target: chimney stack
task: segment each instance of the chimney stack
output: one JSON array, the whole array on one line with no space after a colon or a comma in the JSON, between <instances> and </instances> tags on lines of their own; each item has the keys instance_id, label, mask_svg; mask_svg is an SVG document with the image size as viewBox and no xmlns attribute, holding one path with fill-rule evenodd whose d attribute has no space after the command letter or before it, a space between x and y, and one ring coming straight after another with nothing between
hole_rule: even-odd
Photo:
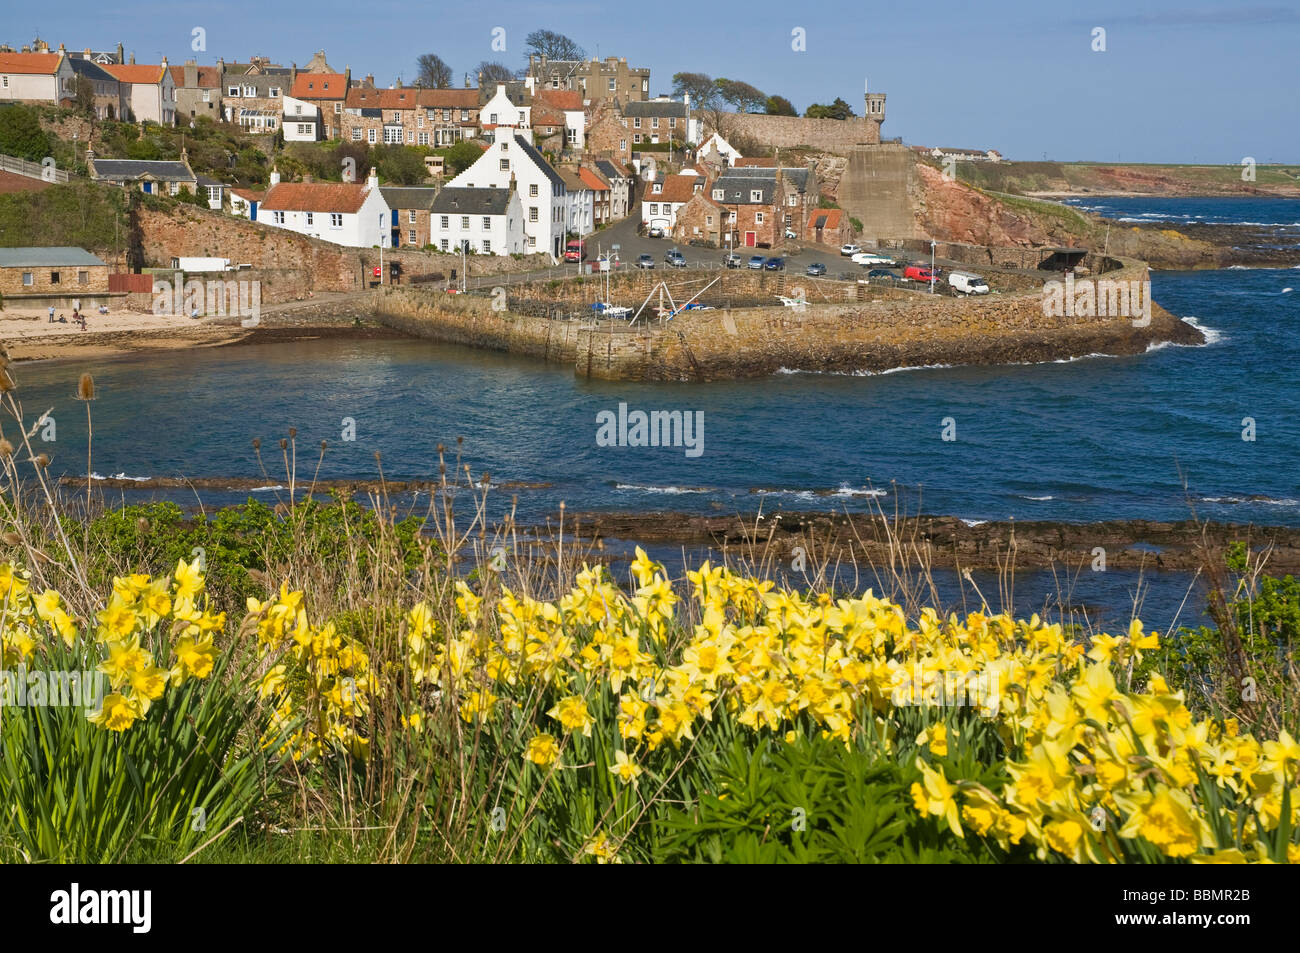
<instances>
[{"instance_id":1,"label":"chimney stack","mask_svg":"<svg viewBox=\"0 0 1300 953\"><path fill-rule=\"evenodd\" d=\"M129 65L135 65L135 55L132 51L129 58Z\"/></svg>"},{"instance_id":2,"label":"chimney stack","mask_svg":"<svg viewBox=\"0 0 1300 953\"><path fill-rule=\"evenodd\" d=\"M379 188L379 182L377 173L377 169L375 166L371 166L368 175L366 184L368 189L373 190Z\"/></svg>"},{"instance_id":3,"label":"chimney stack","mask_svg":"<svg viewBox=\"0 0 1300 953\"><path fill-rule=\"evenodd\" d=\"M269 186L272 188L280 183L281 180L277 165L273 167L269 180Z\"/></svg>"}]
</instances>

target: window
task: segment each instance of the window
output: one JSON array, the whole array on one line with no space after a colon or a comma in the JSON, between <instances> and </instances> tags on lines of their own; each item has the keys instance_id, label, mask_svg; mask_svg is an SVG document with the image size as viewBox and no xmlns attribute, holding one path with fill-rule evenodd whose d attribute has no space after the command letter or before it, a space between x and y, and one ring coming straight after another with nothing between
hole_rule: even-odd
<instances>
[{"instance_id":1,"label":"window","mask_svg":"<svg viewBox=\"0 0 1300 953\"><path fill-rule=\"evenodd\" d=\"M313 128L310 124L300 123L297 126L297 130L300 135L308 135L312 133Z\"/></svg>"},{"instance_id":2,"label":"window","mask_svg":"<svg viewBox=\"0 0 1300 953\"><path fill-rule=\"evenodd\" d=\"M250 85L245 85L243 88L243 96L249 98L256 97L257 93L256 88Z\"/></svg>"},{"instance_id":3,"label":"window","mask_svg":"<svg viewBox=\"0 0 1300 953\"><path fill-rule=\"evenodd\" d=\"M713 199L720 201L724 199L724 189L714 189L712 193Z\"/></svg>"},{"instance_id":4,"label":"window","mask_svg":"<svg viewBox=\"0 0 1300 953\"><path fill-rule=\"evenodd\" d=\"M634 124L634 128L640 129L642 125L641 118L637 117L633 119Z\"/></svg>"},{"instance_id":5,"label":"window","mask_svg":"<svg viewBox=\"0 0 1300 953\"><path fill-rule=\"evenodd\" d=\"M271 87L269 93L270 91L270 97L274 98L281 96L281 89L278 87Z\"/></svg>"},{"instance_id":6,"label":"window","mask_svg":"<svg viewBox=\"0 0 1300 953\"><path fill-rule=\"evenodd\" d=\"M791 195L788 201L788 205L792 207L796 207L798 203L798 199L797 195Z\"/></svg>"},{"instance_id":7,"label":"window","mask_svg":"<svg viewBox=\"0 0 1300 953\"><path fill-rule=\"evenodd\" d=\"M659 129L659 119L656 117L652 118L651 125L651 129Z\"/></svg>"},{"instance_id":8,"label":"window","mask_svg":"<svg viewBox=\"0 0 1300 953\"><path fill-rule=\"evenodd\" d=\"M706 218L706 226L711 227L713 224L713 216L709 215Z\"/></svg>"},{"instance_id":9,"label":"window","mask_svg":"<svg viewBox=\"0 0 1300 953\"><path fill-rule=\"evenodd\" d=\"M377 134L375 129L372 128L367 131L368 132L367 139L370 144L376 143L377 139Z\"/></svg>"},{"instance_id":10,"label":"window","mask_svg":"<svg viewBox=\"0 0 1300 953\"><path fill-rule=\"evenodd\" d=\"M539 222L539 211L537 206L531 206L529 210L529 222Z\"/></svg>"},{"instance_id":11,"label":"window","mask_svg":"<svg viewBox=\"0 0 1300 953\"><path fill-rule=\"evenodd\" d=\"M415 139L415 133L411 130L407 130L407 143L410 144L414 143Z\"/></svg>"},{"instance_id":12,"label":"window","mask_svg":"<svg viewBox=\"0 0 1300 953\"><path fill-rule=\"evenodd\" d=\"M273 214L273 224L279 225L283 225L285 221L284 212L280 211L275 211Z\"/></svg>"},{"instance_id":13,"label":"window","mask_svg":"<svg viewBox=\"0 0 1300 953\"><path fill-rule=\"evenodd\" d=\"M9 78L7 75L3 77L3 88L9 88Z\"/></svg>"},{"instance_id":14,"label":"window","mask_svg":"<svg viewBox=\"0 0 1300 953\"><path fill-rule=\"evenodd\" d=\"M415 245L417 240L416 237L416 230L411 228L408 232L408 244Z\"/></svg>"},{"instance_id":15,"label":"window","mask_svg":"<svg viewBox=\"0 0 1300 953\"><path fill-rule=\"evenodd\" d=\"M440 249L444 252L449 251L449 240L445 238L440 240ZM444 218L444 226L445 224L445 216Z\"/></svg>"},{"instance_id":16,"label":"window","mask_svg":"<svg viewBox=\"0 0 1300 953\"><path fill-rule=\"evenodd\" d=\"M639 145L642 141L642 133L634 133L634 143Z\"/></svg>"},{"instance_id":17,"label":"window","mask_svg":"<svg viewBox=\"0 0 1300 953\"><path fill-rule=\"evenodd\" d=\"M648 79L643 79L642 84L643 92L648 92Z\"/></svg>"},{"instance_id":18,"label":"window","mask_svg":"<svg viewBox=\"0 0 1300 953\"><path fill-rule=\"evenodd\" d=\"M538 186L535 182L529 185L529 197L537 197L539 193L538 190Z\"/></svg>"},{"instance_id":19,"label":"window","mask_svg":"<svg viewBox=\"0 0 1300 953\"><path fill-rule=\"evenodd\" d=\"M341 113L342 103L340 102L335 102L334 105L334 110L333 110L336 115Z\"/></svg>"},{"instance_id":20,"label":"window","mask_svg":"<svg viewBox=\"0 0 1300 953\"><path fill-rule=\"evenodd\" d=\"M499 160L499 170L504 172L509 171L510 167L509 159L503 159L505 158Z\"/></svg>"},{"instance_id":21,"label":"window","mask_svg":"<svg viewBox=\"0 0 1300 953\"><path fill-rule=\"evenodd\" d=\"M25 286L34 286L34 277L32 272L22 272L22 284Z\"/></svg>"},{"instance_id":22,"label":"window","mask_svg":"<svg viewBox=\"0 0 1300 953\"><path fill-rule=\"evenodd\" d=\"M461 230L468 230L470 226L470 216L462 216L460 222L460 226Z\"/></svg>"},{"instance_id":23,"label":"window","mask_svg":"<svg viewBox=\"0 0 1300 953\"><path fill-rule=\"evenodd\" d=\"M494 112L490 114L489 118L489 122L494 125L498 123L498 114Z\"/></svg>"},{"instance_id":24,"label":"window","mask_svg":"<svg viewBox=\"0 0 1300 953\"><path fill-rule=\"evenodd\" d=\"M755 217L755 223L759 225L764 224L764 213L760 212L756 212Z\"/></svg>"},{"instance_id":25,"label":"window","mask_svg":"<svg viewBox=\"0 0 1300 953\"><path fill-rule=\"evenodd\" d=\"M485 254L491 254L491 242L485 238L482 242L482 252Z\"/></svg>"},{"instance_id":26,"label":"window","mask_svg":"<svg viewBox=\"0 0 1300 953\"><path fill-rule=\"evenodd\" d=\"M669 125L670 129L676 129L676 117L669 117Z\"/></svg>"},{"instance_id":27,"label":"window","mask_svg":"<svg viewBox=\"0 0 1300 953\"><path fill-rule=\"evenodd\" d=\"M616 90L616 78L611 77L608 81L608 90L612 92Z\"/></svg>"},{"instance_id":28,"label":"window","mask_svg":"<svg viewBox=\"0 0 1300 953\"><path fill-rule=\"evenodd\" d=\"M355 141L361 141L363 136L363 131L359 128L352 128L352 139Z\"/></svg>"},{"instance_id":29,"label":"window","mask_svg":"<svg viewBox=\"0 0 1300 953\"><path fill-rule=\"evenodd\" d=\"M343 217L342 213L331 213L330 218L331 219L330 223L332 228L341 228L343 225Z\"/></svg>"},{"instance_id":30,"label":"window","mask_svg":"<svg viewBox=\"0 0 1300 953\"><path fill-rule=\"evenodd\" d=\"M305 212L305 221L308 226L314 225L314 218L312 212Z\"/></svg>"},{"instance_id":31,"label":"window","mask_svg":"<svg viewBox=\"0 0 1300 953\"><path fill-rule=\"evenodd\" d=\"M485 230L491 230L492 224L492 220L490 216L482 216L482 228Z\"/></svg>"},{"instance_id":32,"label":"window","mask_svg":"<svg viewBox=\"0 0 1300 953\"><path fill-rule=\"evenodd\" d=\"M529 235L528 238L528 243L529 247L536 247L536 236Z\"/></svg>"},{"instance_id":33,"label":"window","mask_svg":"<svg viewBox=\"0 0 1300 953\"><path fill-rule=\"evenodd\" d=\"M429 139L429 132L422 132L417 134L417 144L423 146L427 146L430 144Z\"/></svg>"},{"instance_id":34,"label":"window","mask_svg":"<svg viewBox=\"0 0 1300 953\"><path fill-rule=\"evenodd\" d=\"M228 96L233 97L239 97L240 93L240 86L234 85L228 87Z\"/></svg>"},{"instance_id":35,"label":"window","mask_svg":"<svg viewBox=\"0 0 1300 953\"><path fill-rule=\"evenodd\" d=\"M460 112L460 118L463 123L469 120L469 111L466 109L462 109Z\"/></svg>"},{"instance_id":36,"label":"window","mask_svg":"<svg viewBox=\"0 0 1300 953\"><path fill-rule=\"evenodd\" d=\"M619 147L620 152L627 150L627 139L621 139Z\"/></svg>"},{"instance_id":37,"label":"window","mask_svg":"<svg viewBox=\"0 0 1300 953\"><path fill-rule=\"evenodd\" d=\"M417 114L417 128L423 128L424 126L425 118L424 114Z\"/></svg>"},{"instance_id":38,"label":"window","mask_svg":"<svg viewBox=\"0 0 1300 953\"><path fill-rule=\"evenodd\" d=\"M750 194L750 198L751 202L761 202L763 197L762 190L751 190Z\"/></svg>"},{"instance_id":39,"label":"window","mask_svg":"<svg viewBox=\"0 0 1300 953\"><path fill-rule=\"evenodd\" d=\"M416 211L413 209L408 211L408 224L415 224L417 220Z\"/></svg>"}]
</instances>

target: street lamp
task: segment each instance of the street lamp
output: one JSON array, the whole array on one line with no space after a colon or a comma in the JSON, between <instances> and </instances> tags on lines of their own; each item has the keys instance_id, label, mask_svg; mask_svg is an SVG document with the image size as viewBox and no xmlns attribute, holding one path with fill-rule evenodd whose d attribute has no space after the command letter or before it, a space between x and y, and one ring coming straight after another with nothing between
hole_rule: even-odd
<instances>
[{"instance_id":1,"label":"street lamp","mask_svg":"<svg viewBox=\"0 0 1300 953\"><path fill-rule=\"evenodd\" d=\"M936 243L933 239L930 241L931 249L930 289L930 293L933 295L934 291L935 275L934 271L935 265L935 253Z\"/></svg>"}]
</instances>

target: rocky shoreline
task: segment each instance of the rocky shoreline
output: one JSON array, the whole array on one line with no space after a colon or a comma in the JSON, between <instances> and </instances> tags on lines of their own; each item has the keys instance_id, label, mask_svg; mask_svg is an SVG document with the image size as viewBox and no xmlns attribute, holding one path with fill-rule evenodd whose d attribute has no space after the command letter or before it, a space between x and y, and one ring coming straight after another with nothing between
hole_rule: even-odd
<instances>
[{"instance_id":1,"label":"rocky shoreline","mask_svg":"<svg viewBox=\"0 0 1300 953\"><path fill-rule=\"evenodd\" d=\"M1221 554L1231 542L1244 541L1256 552L1268 551L1266 570L1273 574L1300 572L1300 528L1238 524L1131 520L1079 523L1048 521L968 521L957 517L925 515L895 519L871 513L781 512L764 515L699 515L677 512L625 513L580 512L566 516L566 531L586 540L624 540L642 543L708 546L733 553L764 554L786 562L802 547L811 566L821 558L879 565L931 566L937 568L997 570L1011 564L1020 569L1060 567L1087 571L1100 564L1104 569L1193 571L1203 567L1206 553Z\"/></svg>"}]
</instances>

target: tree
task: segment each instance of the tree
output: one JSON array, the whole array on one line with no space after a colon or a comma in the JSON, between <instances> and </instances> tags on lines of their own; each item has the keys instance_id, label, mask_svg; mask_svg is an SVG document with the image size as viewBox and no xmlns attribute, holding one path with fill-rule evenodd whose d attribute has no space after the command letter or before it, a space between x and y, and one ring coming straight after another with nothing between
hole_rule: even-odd
<instances>
[{"instance_id":1,"label":"tree","mask_svg":"<svg viewBox=\"0 0 1300 953\"><path fill-rule=\"evenodd\" d=\"M789 100L784 97L777 95L767 97L766 108L767 115L792 116L798 116L798 114Z\"/></svg>"},{"instance_id":2,"label":"tree","mask_svg":"<svg viewBox=\"0 0 1300 953\"><path fill-rule=\"evenodd\" d=\"M449 88L452 84L453 74L450 66L438 55L431 53L421 54L417 59L417 77L414 84L419 87L441 89Z\"/></svg>"},{"instance_id":3,"label":"tree","mask_svg":"<svg viewBox=\"0 0 1300 953\"><path fill-rule=\"evenodd\" d=\"M39 162L51 154L52 145L49 137L41 127L36 112L22 105L11 105L0 109L0 152L35 162Z\"/></svg>"},{"instance_id":4,"label":"tree","mask_svg":"<svg viewBox=\"0 0 1300 953\"><path fill-rule=\"evenodd\" d=\"M450 175L456 175L471 165L483 155L483 150L472 142L467 140L456 143L447 150L444 157L445 164Z\"/></svg>"},{"instance_id":5,"label":"tree","mask_svg":"<svg viewBox=\"0 0 1300 953\"><path fill-rule=\"evenodd\" d=\"M586 51L567 36L548 30L537 30L528 34L525 40L525 49L527 53L543 56L550 60L578 60L585 59Z\"/></svg>"},{"instance_id":6,"label":"tree","mask_svg":"<svg viewBox=\"0 0 1300 953\"><path fill-rule=\"evenodd\" d=\"M421 153L405 146L390 146L377 151L376 164L381 181L401 185L414 185L422 182L429 176Z\"/></svg>"},{"instance_id":7,"label":"tree","mask_svg":"<svg viewBox=\"0 0 1300 953\"><path fill-rule=\"evenodd\" d=\"M692 72L679 72L672 76L672 90L674 95L679 96L689 95L694 108L706 110L713 108L719 99L719 90L713 79L708 74Z\"/></svg>"},{"instance_id":8,"label":"tree","mask_svg":"<svg viewBox=\"0 0 1300 953\"><path fill-rule=\"evenodd\" d=\"M95 97L94 83L86 76L77 76L74 82L73 104L75 109L84 115L93 117L95 112L94 95Z\"/></svg>"},{"instance_id":9,"label":"tree","mask_svg":"<svg viewBox=\"0 0 1300 953\"><path fill-rule=\"evenodd\" d=\"M767 96L755 87L745 82L718 78L715 82L721 98L726 102L730 104L739 112L757 112L766 108Z\"/></svg>"},{"instance_id":10,"label":"tree","mask_svg":"<svg viewBox=\"0 0 1300 953\"><path fill-rule=\"evenodd\" d=\"M515 77L513 71L504 64L498 61L481 61L476 70L480 75L479 79L480 85L492 86L513 81Z\"/></svg>"},{"instance_id":11,"label":"tree","mask_svg":"<svg viewBox=\"0 0 1300 953\"><path fill-rule=\"evenodd\" d=\"M831 105L813 104L809 106L804 115L808 118L820 118L844 120L855 115L850 105L841 98L837 97Z\"/></svg>"}]
</instances>

